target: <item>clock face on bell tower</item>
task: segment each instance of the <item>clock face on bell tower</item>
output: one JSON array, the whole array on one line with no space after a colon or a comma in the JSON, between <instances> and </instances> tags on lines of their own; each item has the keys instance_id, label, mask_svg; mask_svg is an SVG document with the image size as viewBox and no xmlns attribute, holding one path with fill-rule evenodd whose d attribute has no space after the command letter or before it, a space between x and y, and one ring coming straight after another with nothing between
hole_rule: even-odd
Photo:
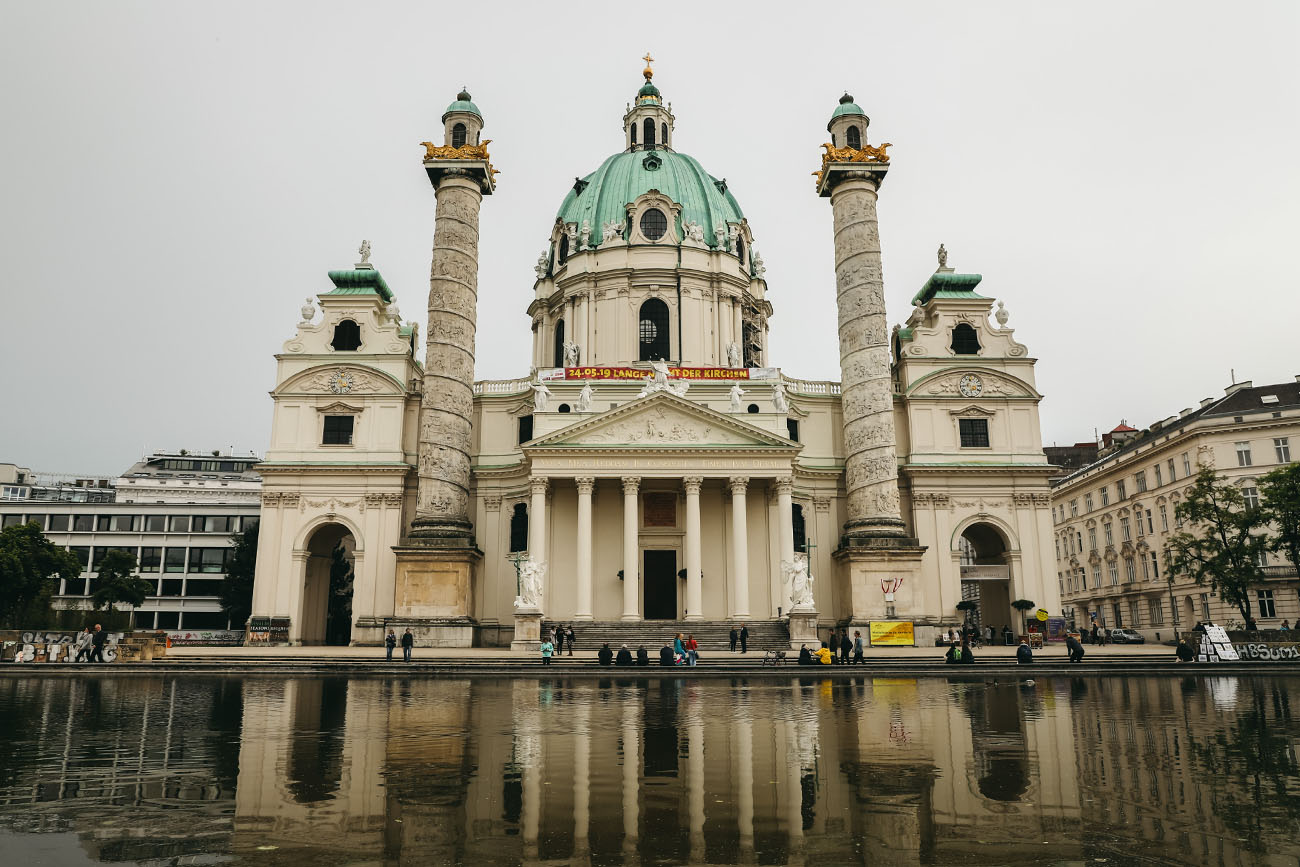
<instances>
[{"instance_id":1,"label":"clock face on bell tower","mask_svg":"<svg viewBox=\"0 0 1300 867\"><path fill-rule=\"evenodd\" d=\"M329 382L329 388L335 394L346 394L352 390L354 383L351 373L343 370L339 370L330 375Z\"/></svg>"},{"instance_id":2,"label":"clock face on bell tower","mask_svg":"<svg viewBox=\"0 0 1300 867\"><path fill-rule=\"evenodd\" d=\"M982 381L978 375L969 373L962 376L959 382L959 391L962 396L970 398L980 397L983 387Z\"/></svg>"}]
</instances>

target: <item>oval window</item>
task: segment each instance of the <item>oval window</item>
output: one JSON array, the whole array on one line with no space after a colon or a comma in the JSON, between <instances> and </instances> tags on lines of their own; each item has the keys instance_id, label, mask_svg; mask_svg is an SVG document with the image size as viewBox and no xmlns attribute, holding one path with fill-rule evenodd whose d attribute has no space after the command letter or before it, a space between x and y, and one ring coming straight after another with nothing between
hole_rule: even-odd
<instances>
[{"instance_id":1,"label":"oval window","mask_svg":"<svg viewBox=\"0 0 1300 867\"><path fill-rule=\"evenodd\" d=\"M657 208L652 208L645 211L642 215L639 223L642 234L649 240L658 240L665 235L667 227L667 220L665 214Z\"/></svg>"}]
</instances>

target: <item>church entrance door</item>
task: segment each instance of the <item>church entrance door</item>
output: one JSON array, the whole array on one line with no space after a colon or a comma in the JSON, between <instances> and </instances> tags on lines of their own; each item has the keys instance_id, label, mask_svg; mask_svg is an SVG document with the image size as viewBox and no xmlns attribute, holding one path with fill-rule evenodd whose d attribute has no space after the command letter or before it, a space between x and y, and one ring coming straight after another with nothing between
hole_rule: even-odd
<instances>
[{"instance_id":1,"label":"church entrance door","mask_svg":"<svg viewBox=\"0 0 1300 867\"><path fill-rule=\"evenodd\" d=\"M643 577L644 596L643 603L644 620L674 620L678 618L676 550L645 550L643 554L644 560Z\"/></svg>"}]
</instances>

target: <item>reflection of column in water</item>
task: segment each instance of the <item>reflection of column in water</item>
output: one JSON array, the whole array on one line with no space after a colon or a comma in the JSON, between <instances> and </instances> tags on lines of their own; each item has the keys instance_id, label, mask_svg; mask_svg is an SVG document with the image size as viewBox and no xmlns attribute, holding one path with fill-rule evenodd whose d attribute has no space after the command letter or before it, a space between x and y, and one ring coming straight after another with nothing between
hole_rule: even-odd
<instances>
[{"instance_id":1,"label":"reflection of column in water","mask_svg":"<svg viewBox=\"0 0 1300 867\"><path fill-rule=\"evenodd\" d=\"M689 688L688 722L688 783L689 789L688 802L690 829L690 862L701 863L705 856L704 824L705 816L704 786L705 782L704 728L699 685L693 682Z\"/></svg>"},{"instance_id":2,"label":"reflection of column in water","mask_svg":"<svg viewBox=\"0 0 1300 867\"><path fill-rule=\"evenodd\" d=\"M816 816L817 786L817 762L819 747L819 727L818 708L815 698L810 702L806 696L804 688L796 683L792 685L795 718L797 729L795 773L799 788L800 825L803 830L811 829Z\"/></svg>"},{"instance_id":3,"label":"reflection of column in water","mask_svg":"<svg viewBox=\"0 0 1300 867\"><path fill-rule=\"evenodd\" d=\"M747 703L742 703L738 709L742 717L735 721L734 727L738 760L738 772L736 776L738 789L738 811L737 815L740 837L741 857L746 864L752 861L754 842L753 741L753 719L749 716Z\"/></svg>"},{"instance_id":4,"label":"reflection of column in water","mask_svg":"<svg viewBox=\"0 0 1300 867\"><path fill-rule=\"evenodd\" d=\"M573 722L575 742L574 751L574 856L585 859L589 852L589 809L590 791L589 766L591 735L589 722L591 694L584 692L578 699Z\"/></svg>"},{"instance_id":5,"label":"reflection of column in water","mask_svg":"<svg viewBox=\"0 0 1300 867\"><path fill-rule=\"evenodd\" d=\"M513 684L513 764L521 770L523 777L522 833L525 858L536 858L539 832L540 808L540 785L539 778L543 771L540 766L542 760L538 727L540 722L537 704L537 682L517 681Z\"/></svg>"},{"instance_id":6,"label":"reflection of column in water","mask_svg":"<svg viewBox=\"0 0 1300 867\"><path fill-rule=\"evenodd\" d=\"M623 752L623 796L624 852L630 855L635 851L638 835L639 795L639 739L640 735L639 702L638 697L634 692L623 696L623 717L622 730Z\"/></svg>"}]
</instances>

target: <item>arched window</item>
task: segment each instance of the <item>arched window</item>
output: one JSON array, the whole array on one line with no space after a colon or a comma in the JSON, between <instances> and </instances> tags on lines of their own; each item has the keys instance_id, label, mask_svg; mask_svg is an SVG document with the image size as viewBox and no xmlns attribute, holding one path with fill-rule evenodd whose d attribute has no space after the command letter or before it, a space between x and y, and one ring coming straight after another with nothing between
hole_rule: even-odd
<instances>
[{"instance_id":1,"label":"arched window","mask_svg":"<svg viewBox=\"0 0 1300 867\"><path fill-rule=\"evenodd\" d=\"M743 239L740 235L737 235L736 240L736 254L742 265L745 260L745 247Z\"/></svg>"},{"instance_id":2,"label":"arched window","mask_svg":"<svg viewBox=\"0 0 1300 867\"><path fill-rule=\"evenodd\" d=\"M661 144L666 146L668 143L668 128L666 123L662 123L660 129L661 134L660 139Z\"/></svg>"},{"instance_id":3,"label":"arched window","mask_svg":"<svg viewBox=\"0 0 1300 867\"><path fill-rule=\"evenodd\" d=\"M361 341L360 327L354 320L344 319L335 326L333 339L330 346L336 351L355 351L361 347Z\"/></svg>"},{"instance_id":4,"label":"arched window","mask_svg":"<svg viewBox=\"0 0 1300 867\"><path fill-rule=\"evenodd\" d=\"M792 519L794 550L800 553L806 553L806 524L803 512L802 506L798 504L792 504Z\"/></svg>"},{"instance_id":5,"label":"arched window","mask_svg":"<svg viewBox=\"0 0 1300 867\"><path fill-rule=\"evenodd\" d=\"M669 311L667 305L660 299L650 298L641 305L639 317L639 361L666 360L670 353Z\"/></svg>"},{"instance_id":6,"label":"arched window","mask_svg":"<svg viewBox=\"0 0 1300 867\"><path fill-rule=\"evenodd\" d=\"M465 125L461 123L456 123L452 129L452 146L458 148L466 145L466 137L467 131Z\"/></svg>"},{"instance_id":7,"label":"arched window","mask_svg":"<svg viewBox=\"0 0 1300 867\"><path fill-rule=\"evenodd\" d=\"M643 125L643 144L648 149L652 149L655 144L655 125L652 118L645 118Z\"/></svg>"},{"instance_id":8,"label":"arched window","mask_svg":"<svg viewBox=\"0 0 1300 867\"><path fill-rule=\"evenodd\" d=\"M567 234L566 235L562 235L559 248L558 259L559 263L562 264L566 261L569 253L569 242Z\"/></svg>"},{"instance_id":9,"label":"arched window","mask_svg":"<svg viewBox=\"0 0 1300 867\"><path fill-rule=\"evenodd\" d=\"M554 336L553 359L553 367L559 368L565 366L564 352L565 332L565 324L563 319L556 321Z\"/></svg>"},{"instance_id":10,"label":"arched window","mask_svg":"<svg viewBox=\"0 0 1300 867\"><path fill-rule=\"evenodd\" d=\"M510 521L510 553L521 552L527 550L528 540L528 517L526 504L520 503L514 505Z\"/></svg>"},{"instance_id":11,"label":"arched window","mask_svg":"<svg viewBox=\"0 0 1300 867\"><path fill-rule=\"evenodd\" d=\"M960 323L952 329L951 349L956 355L977 355L981 348L976 331L969 323Z\"/></svg>"},{"instance_id":12,"label":"arched window","mask_svg":"<svg viewBox=\"0 0 1300 867\"><path fill-rule=\"evenodd\" d=\"M663 211L656 208L648 208L642 215L639 223L642 234L648 239L652 241L658 240L666 234L667 226L667 218Z\"/></svg>"},{"instance_id":13,"label":"arched window","mask_svg":"<svg viewBox=\"0 0 1300 867\"><path fill-rule=\"evenodd\" d=\"M854 149L861 149L861 137L859 129L855 126L849 126L846 132L846 141L847 147Z\"/></svg>"},{"instance_id":14,"label":"arched window","mask_svg":"<svg viewBox=\"0 0 1300 867\"><path fill-rule=\"evenodd\" d=\"M634 146L637 144L637 127L635 123L630 125L630 144Z\"/></svg>"}]
</instances>

